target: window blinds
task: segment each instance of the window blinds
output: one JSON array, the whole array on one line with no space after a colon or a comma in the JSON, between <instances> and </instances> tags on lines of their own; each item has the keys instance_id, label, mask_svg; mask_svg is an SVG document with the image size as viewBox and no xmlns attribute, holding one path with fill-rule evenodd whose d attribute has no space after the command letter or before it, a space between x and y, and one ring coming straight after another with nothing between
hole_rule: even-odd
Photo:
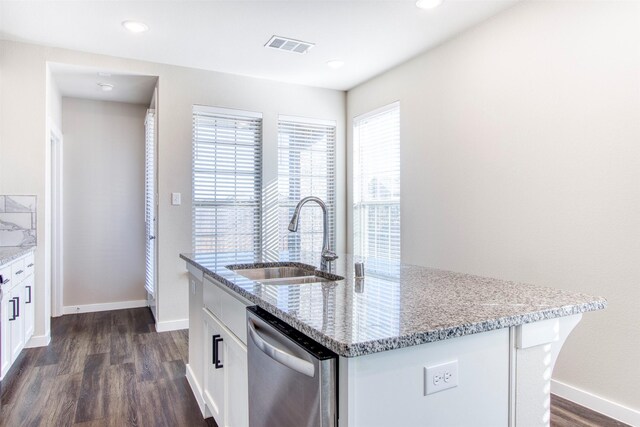
<instances>
[{"instance_id":1,"label":"window blinds","mask_svg":"<svg viewBox=\"0 0 640 427\"><path fill-rule=\"evenodd\" d=\"M389 272L389 267L400 262L400 117L399 103L395 103L354 119L354 253L369 258L368 267L375 268L377 263L380 270Z\"/></svg>"},{"instance_id":2,"label":"window blinds","mask_svg":"<svg viewBox=\"0 0 640 427\"><path fill-rule=\"evenodd\" d=\"M155 114L154 110L148 110L145 120L145 233L146 237L145 258L145 288L150 294L154 295L155 273Z\"/></svg>"},{"instance_id":3,"label":"window blinds","mask_svg":"<svg viewBox=\"0 0 640 427\"><path fill-rule=\"evenodd\" d=\"M286 116L280 116L278 123L278 197L279 231L279 249L281 255L286 254L293 260L300 251L318 251L322 250L323 226L322 209L314 203L308 204L302 209L298 232L290 233L287 228L297 203L306 196L316 196L323 200L327 206L329 223L329 240L331 247L335 248L336 171L335 162L336 138L336 122Z\"/></svg>"},{"instance_id":4,"label":"window blinds","mask_svg":"<svg viewBox=\"0 0 640 427\"><path fill-rule=\"evenodd\" d=\"M197 252L216 252L220 254L228 254L236 261L253 261L261 252L261 232L262 114L228 109L194 106L193 115L193 249Z\"/></svg>"}]
</instances>

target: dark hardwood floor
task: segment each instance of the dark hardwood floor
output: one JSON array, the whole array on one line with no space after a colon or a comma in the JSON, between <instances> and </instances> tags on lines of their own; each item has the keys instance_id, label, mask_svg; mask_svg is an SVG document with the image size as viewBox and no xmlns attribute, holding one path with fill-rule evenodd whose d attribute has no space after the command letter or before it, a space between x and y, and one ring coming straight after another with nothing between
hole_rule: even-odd
<instances>
[{"instance_id":1,"label":"dark hardwood floor","mask_svg":"<svg viewBox=\"0 0 640 427\"><path fill-rule=\"evenodd\" d=\"M1 426L198 426L216 425L211 418L204 421L185 377L185 366L188 350L188 335L186 330L156 334L149 308L69 315L52 319L52 343L47 347L24 350L2 384L2 411L0 418Z\"/></svg>"},{"instance_id":2,"label":"dark hardwood floor","mask_svg":"<svg viewBox=\"0 0 640 427\"><path fill-rule=\"evenodd\" d=\"M551 395L551 427L558 427L631 427L626 424L607 417L601 414L562 398L555 395Z\"/></svg>"},{"instance_id":3,"label":"dark hardwood floor","mask_svg":"<svg viewBox=\"0 0 640 427\"><path fill-rule=\"evenodd\" d=\"M156 333L151 314L147 308L69 315L52 319L52 340L50 346L25 350L16 362L2 384L0 426L137 426L170 427L215 426L213 419L203 420L195 399L185 378L185 366L188 350L188 334L186 330L161 333ZM552 395L551 426L556 427L588 427L625 426L621 423Z\"/></svg>"}]
</instances>

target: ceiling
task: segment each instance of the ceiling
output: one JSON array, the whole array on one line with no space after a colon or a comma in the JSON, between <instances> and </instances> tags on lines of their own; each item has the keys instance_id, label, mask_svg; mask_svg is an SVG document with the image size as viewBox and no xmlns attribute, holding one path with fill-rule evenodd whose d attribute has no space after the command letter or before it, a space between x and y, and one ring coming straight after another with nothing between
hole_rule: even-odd
<instances>
[{"instance_id":1,"label":"ceiling","mask_svg":"<svg viewBox=\"0 0 640 427\"><path fill-rule=\"evenodd\" d=\"M246 1L242 0L174 1L169 0L137 1L98 0L64 1L50 0L42 1L0 0L0 38L82 51L251 76L305 85L347 90L383 72L477 24L518 2L518 0L445 0L444 4L433 10L417 9L414 0L334 0ZM315 43L315 47L304 55L264 48L265 44L274 34ZM150 28L148 32L137 34L128 33L120 24L125 20L137 20L146 23ZM325 62L339 58L346 64L340 69L330 69Z\"/></svg>"},{"instance_id":2,"label":"ceiling","mask_svg":"<svg viewBox=\"0 0 640 427\"><path fill-rule=\"evenodd\" d=\"M78 66L66 64L49 63L50 70L60 92L61 96L97 100L150 105L157 80L156 76L126 74L109 70ZM113 89L107 92L103 91L98 83L104 83L112 85Z\"/></svg>"}]
</instances>

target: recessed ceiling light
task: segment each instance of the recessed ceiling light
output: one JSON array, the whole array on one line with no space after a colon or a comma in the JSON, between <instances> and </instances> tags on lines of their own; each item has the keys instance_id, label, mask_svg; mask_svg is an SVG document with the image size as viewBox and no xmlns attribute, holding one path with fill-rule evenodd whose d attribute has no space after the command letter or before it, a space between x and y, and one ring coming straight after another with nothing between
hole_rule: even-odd
<instances>
[{"instance_id":1,"label":"recessed ceiling light","mask_svg":"<svg viewBox=\"0 0 640 427\"><path fill-rule=\"evenodd\" d=\"M114 85L106 83L99 82L98 85L101 89L101 90L105 92L109 92L113 90L114 86Z\"/></svg>"},{"instance_id":2,"label":"recessed ceiling light","mask_svg":"<svg viewBox=\"0 0 640 427\"><path fill-rule=\"evenodd\" d=\"M110 77L112 76L111 73L103 72L99 72L96 74L100 77Z\"/></svg>"},{"instance_id":3,"label":"recessed ceiling light","mask_svg":"<svg viewBox=\"0 0 640 427\"><path fill-rule=\"evenodd\" d=\"M337 59L333 59L335 60L331 60L326 63L330 68L336 69L340 68L344 65L344 61L339 60Z\"/></svg>"},{"instance_id":4,"label":"recessed ceiling light","mask_svg":"<svg viewBox=\"0 0 640 427\"><path fill-rule=\"evenodd\" d=\"M444 1L445 0L417 0L415 5L419 8L424 9L432 9L437 7L441 5Z\"/></svg>"},{"instance_id":5,"label":"recessed ceiling light","mask_svg":"<svg viewBox=\"0 0 640 427\"><path fill-rule=\"evenodd\" d=\"M133 33L141 33L149 30L149 27L145 24L141 22L137 21L126 20L128 21L122 21L122 26L129 31Z\"/></svg>"}]
</instances>

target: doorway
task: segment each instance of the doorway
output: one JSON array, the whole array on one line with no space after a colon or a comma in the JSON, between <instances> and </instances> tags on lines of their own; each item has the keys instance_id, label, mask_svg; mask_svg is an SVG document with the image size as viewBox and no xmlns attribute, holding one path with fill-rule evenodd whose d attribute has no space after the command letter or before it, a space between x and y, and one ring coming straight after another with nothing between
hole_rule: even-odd
<instances>
[{"instance_id":1,"label":"doorway","mask_svg":"<svg viewBox=\"0 0 640 427\"><path fill-rule=\"evenodd\" d=\"M155 317L156 297L156 200L157 76L136 75L64 64L50 64L51 74L60 94L62 125L51 137L52 159L52 315L58 315L151 306Z\"/></svg>"}]
</instances>

